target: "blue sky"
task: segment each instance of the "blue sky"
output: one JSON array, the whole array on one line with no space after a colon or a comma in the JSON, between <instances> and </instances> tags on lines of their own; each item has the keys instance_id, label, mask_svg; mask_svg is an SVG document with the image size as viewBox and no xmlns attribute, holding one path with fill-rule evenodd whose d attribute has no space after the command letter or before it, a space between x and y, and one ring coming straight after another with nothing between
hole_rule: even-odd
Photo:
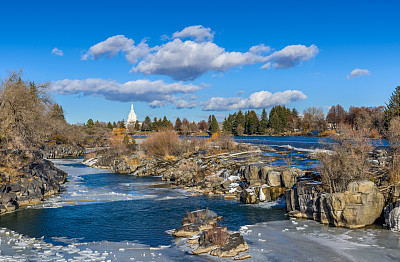
<instances>
[{"instance_id":1,"label":"blue sky","mask_svg":"<svg viewBox=\"0 0 400 262\"><path fill-rule=\"evenodd\" d=\"M102 121L117 121L127 118L132 99L139 121L148 115L152 118L166 116L173 120L177 117L198 121L214 113L220 120L226 115L239 109L254 109L258 112L264 107L280 104L296 108L301 112L309 106L326 107L339 104L346 108L350 106L383 106L396 86L400 85L400 41L398 12L400 5L397 1L305 1L232 1L4 1L1 6L0 63L0 77L5 78L9 71L23 69L25 78L37 82L49 82L54 99L63 106L68 122L85 122L90 118Z\"/></svg>"}]
</instances>

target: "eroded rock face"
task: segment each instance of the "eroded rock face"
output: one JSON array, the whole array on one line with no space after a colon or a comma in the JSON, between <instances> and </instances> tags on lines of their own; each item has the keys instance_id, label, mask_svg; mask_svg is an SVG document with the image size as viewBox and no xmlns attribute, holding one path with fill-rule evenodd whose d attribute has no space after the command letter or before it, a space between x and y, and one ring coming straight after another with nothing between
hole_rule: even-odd
<instances>
[{"instance_id":1,"label":"eroded rock face","mask_svg":"<svg viewBox=\"0 0 400 262\"><path fill-rule=\"evenodd\" d=\"M240 199L240 201L246 204L255 204L260 202L269 201L274 201L278 199L279 197L283 195L286 189L282 187L256 186L258 187L253 187L243 190Z\"/></svg>"},{"instance_id":2,"label":"eroded rock face","mask_svg":"<svg viewBox=\"0 0 400 262\"><path fill-rule=\"evenodd\" d=\"M13 211L21 206L40 203L45 197L50 196L59 192L61 184L65 182L67 175L64 171L58 169L49 161L41 159L37 160L21 170L22 174L18 177L0 185L0 213L9 211Z\"/></svg>"},{"instance_id":3,"label":"eroded rock face","mask_svg":"<svg viewBox=\"0 0 400 262\"><path fill-rule=\"evenodd\" d=\"M54 145L47 145L41 148L40 150L42 153L44 158L51 159L57 159L67 157L74 157L83 156L85 153L85 149L82 147L63 144L56 144Z\"/></svg>"},{"instance_id":4,"label":"eroded rock face","mask_svg":"<svg viewBox=\"0 0 400 262\"><path fill-rule=\"evenodd\" d=\"M374 183L370 181L356 181L349 184L346 191L342 193L327 194L323 194L321 190L321 185L312 181L297 182L296 188L289 190L285 192L287 208L289 215L299 217L313 219L323 223L341 227L356 228L363 227L374 223L377 218L381 215L384 204L384 196L378 190Z\"/></svg>"},{"instance_id":5,"label":"eroded rock face","mask_svg":"<svg viewBox=\"0 0 400 262\"><path fill-rule=\"evenodd\" d=\"M280 187L282 183L281 182L281 173L276 171L269 171L267 174L267 185L275 187Z\"/></svg>"},{"instance_id":6,"label":"eroded rock face","mask_svg":"<svg viewBox=\"0 0 400 262\"><path fill-rule=\"evenodd\" d=\"M385 208L385 222L389 229L393 231L400 231L400 200L395 201L397 202L392 203Z\"/></svg>"}]
</instances>

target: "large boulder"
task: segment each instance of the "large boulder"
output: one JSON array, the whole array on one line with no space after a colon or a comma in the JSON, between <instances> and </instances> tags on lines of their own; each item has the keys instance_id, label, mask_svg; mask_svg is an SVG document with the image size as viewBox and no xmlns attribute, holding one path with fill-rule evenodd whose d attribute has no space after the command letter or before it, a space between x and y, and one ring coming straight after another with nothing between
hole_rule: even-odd
<instances>
[{"instance_id":1,"label":"large boulder","mask_svg":"<svg viewBox=\"0 0 400 262\"><path fill-rule=\"evenodd\" d=\"M268 172L267 177L267 185L275 187L280 187L281 185L281 173L276 171L272 171L272 170Z\"/></svg>"},{"instance_id":2,"label":"large boulder","mask_svg":"<svg viewBox=\"0 0 400 262\"><path fill-rule=\"evenodd\" d=\"M260 184L261 184L260 178L259 175L260 167L256 165L248 165L244 170L242 175L247 183L251 185Z\"/></svg>"},{"instance_id":3,"label":"large boulder","mask_svg":"<svg viewBox=\"0 0 400 262\"><path fill-rule=\"evenodd\" d=\"M389 229L393 231L400 231L400 200L395 201L397 202L392 203L385 208L385 222Z\"/></svg>"},{"instance_id":4,"label":"large boulder","mask_svg":"<svg viewBox=\"0 0 400 262\"><path fill-rule=\"evenodd\" d=\"M347 186L347 190L343 193L323 194L321 190L321 185L312 181L301 181L296 184L296 187L285 192L287 208L291 216L313 219L324 223L342 227L355 228L363 227L374 223L377 218L381 215L384 204L384 196L378 190L374 183L370 181L358 181L352 182Z\"/></svg>"},{"instance_id":5,"label":"large boulder","mask_svg":"<svg viewBox=\"0 0 400 262\"><path fill-rule=\"evenodd\" d=\"M243 237L239 234L241 233L232 233L234 234L230 234L228 239L225 245L221 247L215 249L210 252L210 254L214 256L225 257L232 257L237 256L240 252L244 252L245 251L249 248Z\"/></svg>"},{"instance_id":6,"label":"large boulder","mask_svg":"<svg viewBox=\"0 0 400 262\"><path fill-rule=\"evenodd\" d=\"M305 171L301 170L297 168L289 168L284 170L283 170L281 174L282 187L291 188L295 185L299 177L305 174Z\"/></svg>"}]
</instances>

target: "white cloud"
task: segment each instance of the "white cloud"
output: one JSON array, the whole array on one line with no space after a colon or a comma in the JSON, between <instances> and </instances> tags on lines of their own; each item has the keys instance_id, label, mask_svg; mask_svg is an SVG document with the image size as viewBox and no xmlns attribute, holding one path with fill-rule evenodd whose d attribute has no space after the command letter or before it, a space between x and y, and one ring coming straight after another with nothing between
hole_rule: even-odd
<instances>
[{"instance_id":1,"label":"white cloud","mask_svg":"<svg viewBox=\"0 0 400 262\"><path fill-rule=\"evenodd\" d=\"M150 106L154 107L177 103L176 106L180 108L187 107L194 107L190 100L186 105L179 100L183 98L175 95L190 94L198 91L204 87L191 84L175 83L169 84L160 80L156 81L144 80L129 81L125 83L121 84L115 81L99 79L94 79L74 80L66 79L52 82L50 88L52 92L63 95L80 94L87 96L101 96L108 100L125 102L130 101L141 101L149 103Z\"/></svg>"},{"instance_id":2,"label":"white cloud","mask_svg":"<svg viewBox=\"0 0 400 262\"><path fill-rule=\"evenodd\" d=\"M158 47L154 48L155 52L150 53L139 62L136 67L133 67L132 72L138 73L142 73L146 75L154 74L171 76L174 80L193 80L203 74L211 70L215 71L224 72L233 67L249 64L259 63L265 61L265 57L252 52L240 53L242 52L227 52L222 48L211 42L206 42L198 43L194 41L183 41L180 39L176 39Z\"/></svg>"},{"instance_id":3,"label":"white cloud","mask_svg":"<svg viewBox=\"0 0 400 262\"><path fill-rule=\"evenodd\" d=\"M350 73L351 74L347 76L347 79L354 78L354 77L365 76L370 75L370 71L366 69L355 69Z\"/></svg>"},{"instance_id":4,"label":"white cloud","mask_svg":"<svg viewBox=\"0 0 400 262\"><path fill-rule=\"evenodd\" d=\"M53 54L57 56L63 56L63 51L57 48L53 48L51 52Z\"/></svg>"},{"instance_id":5,"label":"white cloud","mask_svg":"<svg viewBox=\"0 0 400 262\"><path fill-rule=\"evenodd\" d=\"M260 63L267 63L262 68L269 68L270 64L274 68L283 68L292 67L298 65L303 61L309 60L318 53L318 48L314 45L307 47L303 45L288 46L267 56L271 49L263 44L257 45L250 48L248 52L230 52L212 42L214 34L210 28L206 28L200 25L183 28L183 30L173 34L173 39L159 46L149 47L147 43L143 41L136 46L134 41L122 35L114 36L89 48L89 51L82 56L83 60L91 59L95 60L102 56L112 57L118 54L118 52L123 52L128 62L133 65L131 72L136 73L142 73L146 75L166 75L171 77L176 80L193 80L202 75L210 71L219 72L225 72L235 67ZM195 40L181 40L188 37Z\"/></svg>"},{"instance_id":6,"label":"white cloud","mask_svg":"<svg viewBox=\"0 0 400 262\"><path fill-rule=\"evenodd\" d=\"M288 68L293 67L299 65L303 61L307 61L314 57L318 54L319 50L316 45L312 45L308 47L304 45L289 45L281 50L275 52L268 56L268 61L270 61L261 68L265 69L269 69L271 66L276 69L281 68Z\"/></svg>"},{"instance_id":7,"label":"white cloud","mask_svg":"<svg viewBox=\"0 0 400 262\"><path fill-rule=\"evenodd\" d=\"M267 91L262 91L251 94L248 98L234 97L227 98L221 97L216 97L212 98L208 101L203 103L203 111L225 111L241 109L254 109L269 108L276 105L285 105L295 101L305 100L308 97L300 91L294 90L287 90L282 92L271 93Z\"/></svg>"},{"instance_id":8,"label":"white cloud","mask_svg":"<svg viewBox=\"0 0 400 262\"><path fill-rule=\"evenodd\" d=\"M182 31L176 32L173 35L173 39L178 38L182 39L187 38L191 38L195 40L196 42L213 41L214 36L214 32L213 31L212 33L210 28L206 28L201 25L198 25L194 26L190 26L183 29Z\"/></svg>"},{"instance_id":9,"label":"white cloud","mask_svg":"<svg viewBox=\"0 0 400 262\"><path fill-rule=\"evenodd\" d=\"M108 59L115 56L121 51L129 53L132 49L134 46L134 40L126 38L125 36L121 35L117 35L115 36L110 37L107 39L97 44L92 46L87 53L82 56L82 60L86 60L89 58L93 58L91 59L95 60L104 55L107 55Z\"/></svg>"}]
</instances>

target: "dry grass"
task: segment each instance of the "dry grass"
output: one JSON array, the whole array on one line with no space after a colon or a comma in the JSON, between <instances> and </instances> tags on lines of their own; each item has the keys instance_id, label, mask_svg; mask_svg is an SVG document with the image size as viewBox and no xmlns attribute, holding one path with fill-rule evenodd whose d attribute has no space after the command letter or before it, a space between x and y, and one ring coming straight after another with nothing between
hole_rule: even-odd
<instances>
[{"instance_id":1,"label":"dry grass","mask_svg":"<svg viewBox=\"0 0 400 262\"><path fill-rule=\"evenodd\" d=\"M205 238L211 242L219 246L225 246L229 237L229 234L226 227L218 226L214 226L213 228L206 231L205 234Z\"/></svg>"},{"instance_id":2,"label":"dry grass","mask_svg":"<svg viewBox=\"0 0 400 262\"><path fill-rule=\"evenodd\" d=\"M321 172L322 182L327 185L331 193L344 191L349 183L356 180L367 179L371 177L370 170L370 165L367 160L369 152L373 150L374 147L371 143L368 131L356 131L346 128L341 130L340 136L334 138L336 143L332 147L330 152L318 153L317 158L321 163L318 169Z\"/></svg>"},{"instance_id":3,"label":"dry grass","mask_svg":"<svg viewBox=\"0 0 400 262\"><path fill-rule=\"evenodd\" d=\"M186 213L187 213L186 216L188 219L190 223L192 223L196 222L196 216L197 218L196 214L193 213L187 210Z\"/></svg>"},{"instance_id":4,"label":"dry grass","mask_svg":"<svg viewBox=\"0 0 400 262\"><path fill-rule=\"evenodd\" d=\"M179 155L181 147L181 142L178 135L173 131L169 130L155 133L145 139L142 146L146 154L152 156L159 156L166 157L172 155Z\"/></svg>"},{"instance_id":5,"label":"dry grass","mask_svg":"<svg viewBox=\"0 0 400 262\"><path fill-rule=\"evenodd\" d=\"M389 181L392 183L400 183L400 117L396 117L391 120L389 127L389 136L388 138L391 151L391 160L389 164L388 170L389 176Z\"/></svg>"}]
</instances>

